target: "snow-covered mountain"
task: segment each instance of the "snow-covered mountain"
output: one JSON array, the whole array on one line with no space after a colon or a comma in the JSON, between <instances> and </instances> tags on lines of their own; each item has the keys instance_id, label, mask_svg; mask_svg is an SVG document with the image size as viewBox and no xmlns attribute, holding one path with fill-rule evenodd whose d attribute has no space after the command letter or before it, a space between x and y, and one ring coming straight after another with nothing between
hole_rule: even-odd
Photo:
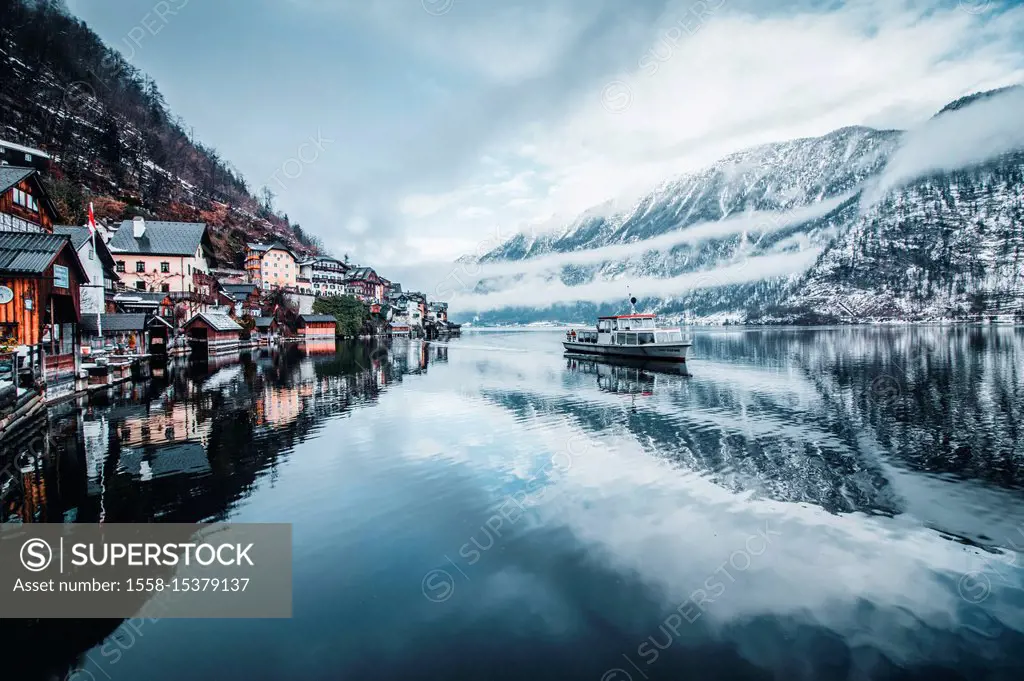
<instances>
[{"instance_id":1,"label":"snow-covered mountain","mask_svg":"<svg viewBox=\"0 0 1024 681\"><path fill-rule=\"evenodd\" d=\"M550 282L569 286L619 280L662 279L695 273L694 284L675 288L685 294L643 296L642 306L670 316L688 314L711 320L796 322L885 318L952 318L1024 311L1020 246L1023 239L1024 153L1013 153L965 170L935 173L887 193L870 208L862 195L884 172L906 137L904 132L850 126L820 137L765 145L730 155L707 168L666 182L623 212L589 211L558 232L540 235L519 234L479 259L482 265L507 265L477 285L477 293L500 291L545 268ZM482 322L525 322L547 319L578 321L623 308L620 302L508 308L479 315ZM759 277L752 273L771 256L803 256L804 269L782 276ZM939 115L965 108L994 94L982 93L950 103ZM717 273L744 269L748 271L723 279Z\"/></svg>"},{"instance_id":2,"label":"snow-covered mountain","mask_svg":"<svg viewBox=\"0 0 1024 681\"><path fill-rule=\"evenodd\" d=\"M992 316L1020 317L1024 311L1024 152L1015 152L977 168L929 177L891 194L864 214L830 244L817 263L789 288L781 300L791 310L782 312L781 318L809 309L842 319L956 319Z\"/></svg>"}]
</instances>

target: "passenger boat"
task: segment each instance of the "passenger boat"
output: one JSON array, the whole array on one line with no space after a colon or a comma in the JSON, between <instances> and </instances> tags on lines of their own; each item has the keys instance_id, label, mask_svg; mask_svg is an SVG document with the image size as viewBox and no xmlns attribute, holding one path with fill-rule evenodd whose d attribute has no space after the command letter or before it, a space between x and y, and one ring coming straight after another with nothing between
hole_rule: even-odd
<instances>
[{"instance_id":1,"label":"passenger boat","mask_svg":"<svg viewBox=\"0 0 1024 681\"><path fill-rule=\"evenodd\" d=\"M567 331L563 346L567 352L592 355L675 362L685 362L687 354L692 344L679 328L663 328L657 326L655 314L640 314L635 312L636 299L631 297L632 314L598 317L595 329Z\"/></svg>"}]
</instances>

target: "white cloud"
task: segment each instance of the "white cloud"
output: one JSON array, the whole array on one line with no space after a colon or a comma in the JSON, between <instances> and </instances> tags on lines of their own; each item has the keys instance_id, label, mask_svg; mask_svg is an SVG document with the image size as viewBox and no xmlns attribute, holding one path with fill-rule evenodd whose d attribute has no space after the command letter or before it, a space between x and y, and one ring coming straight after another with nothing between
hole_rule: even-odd
<instances>
[{"instance_id":1,"label":"white cloud","mask_svg":"<svg viewBox=\"0 0 1024 681\"><path fill-rule=\"evenodd\" d=\"M777 213L765 211L754 211L729 217L720 221L700 223L650 239L573 252L557 253L521 261L487 263L480 267L479 278L510 274L554 272L566 265L583 265L601 263L607 261L621 261L650 252L663 252L683 244L693 244L710 239L719 239L751 232L761 235L803 223L826 215L854 196L854 191L837 197L786 213Z\"/></svg>"},{"instance_id":2,"label":"white cloud","mask_svg":"<svg viewBox=\"0 0 1024 681\"><path fill-rule=\"evenodd\" d=\"M486 294L462 293L457 291L450 298L452 308L461 312L478 312L520 306L543 308L558 303L591 302L598 303L624 299L627 285L630 291L638 297L664 297L696 290L790 275L806 270L818 257L820 249L809 248L805 250L754 257L711 271L693 272L670 278L650 278L623 280L597 281L577 286L567 286L559 281L549 281L542 277L529 278L506 290Z\"/></svg>"},{"instance_id":3,"label":"white cloud","mask_svg":"<svg viewBox=\"0 0 1024 681\"><path fill-rule=\"evenodd\" d=\"M766 142L823 134L846 125L866 123L904 127L924 120L952 99L969 92L1024 80L1020 42L1016 39L1024 18L1024 9L1009 10L995 18L929 2L909 1L848 3L839 7L758 13L740 3L727 3L695 24L694 3L682 1L663 12L643 49L579 93L569 104L495 131L480 151L490 159L477 176L442 193L434 205L421 193L413 200L436 210L408 216L407 227L422 236L442 233L448 238L494 232L496 219L504 231L534 226L542 221L567 223L580 211L613 197L633 198L671 176L701 167L733 151ZM507 176L521 177L525 167L531 174L515 194L494 193L494 176L504 167ZM608 83L615 83L614 97L603 102Z\"/></svg>"},{"instance_id":4,"label":"white cloud","mask_svg":"<svg viewBox=\"0 0 1024 681\"><path fill-rule=\"evenodd\" d=\"M870 205L880 199L889 191L907 182L932 172L945 171L972 166L994 158L1008 151L1024 149L1024 88L1018 88L974 103L964 108L949 112L930 120L907 135L875 187L865 196L864 205Z\"/></svg>"}]
</instances>

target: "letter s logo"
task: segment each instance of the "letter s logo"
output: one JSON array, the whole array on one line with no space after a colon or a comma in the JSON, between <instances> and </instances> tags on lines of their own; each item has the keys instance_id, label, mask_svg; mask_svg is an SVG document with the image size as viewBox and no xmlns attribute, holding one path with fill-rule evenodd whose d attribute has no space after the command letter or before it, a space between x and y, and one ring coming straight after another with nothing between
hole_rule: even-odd
<instances>
[{"instance_id":1,"label":"letter s logo","mask_svg":"<svg viewBox=\"0 0 1024 681\"><path fill-rule=\"evenodd\" d=\"M40 572L46 569L52 561L52 550L46 541L38 538L34 538L25 542L21 548L20 557L23 566L28 570L32 572Z\"/></svg>"}]
</instances>

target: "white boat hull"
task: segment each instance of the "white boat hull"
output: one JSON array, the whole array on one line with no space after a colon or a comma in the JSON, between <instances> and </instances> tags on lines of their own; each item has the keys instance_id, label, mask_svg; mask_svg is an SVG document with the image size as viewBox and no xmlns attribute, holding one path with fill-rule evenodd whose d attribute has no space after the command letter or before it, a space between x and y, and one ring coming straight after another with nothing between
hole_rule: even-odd
<instances>
[{"instance_id":1,"label":"white boat hull","mask_svg":"<svg viewBox=\"0 0 1024 681\"><path fill-rule=\"evenodd\" d=\"M664 361L685 362L687 354L692 344L687 342L646 344L637 346L629 345L617 345L563 341L563 345L566 351L575 353L602 356Z\"/></svg>"}]
</instances>

